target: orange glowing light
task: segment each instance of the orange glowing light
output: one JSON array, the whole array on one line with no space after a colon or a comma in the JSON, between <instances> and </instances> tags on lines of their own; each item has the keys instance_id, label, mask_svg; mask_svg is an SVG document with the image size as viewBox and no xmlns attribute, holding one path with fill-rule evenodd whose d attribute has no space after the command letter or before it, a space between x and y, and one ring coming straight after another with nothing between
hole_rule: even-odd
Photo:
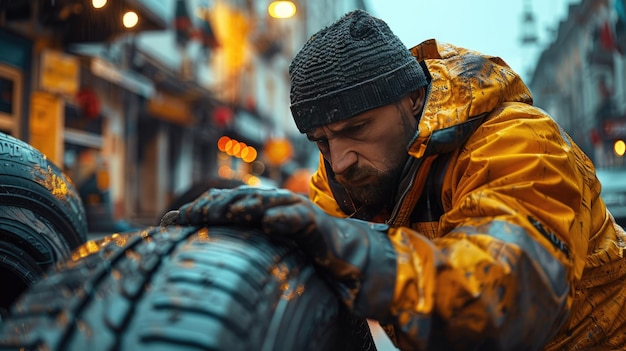
<instances>
[{"instance_id":1,"label":"orange glowing light","mask_svg":"<svg viewBox=\"0 0 626 351\"><path fill-rule=\"evenodd\" d=\"M227 136L223 136L219 138L217 144L219 150L223 152L225 152L227 142L231 140L231 138Z\"/></svg>"},{"instance_id":2,"label":"orange glowing light","mask_svg":"<svg viewBox=\"0 0 626 351\"><path fill-rule=\"evenodd\" d=\"M285 138L276 138L268 141L265 147L265 152L268 162L274 165L281 165L291 158L293 151L292 146L289 140Z\"/></svg>"},{"instance_id":3,"label":"orange glowing light","mask_svg":"<svg viewBox=\"0 0 626 351\"><path fill-rule=\"evenodd\" d=\"M237 142L233 144L232 151L232 155L238 157L240 157L241 153L242 145L240 142Z\"/></svg>"},{"instance_id":4,"label":"orange glowing light","mask_svg":"<svg viewBox=\"0 0 626 351\"><path fill-rule=\"evenodd\" d=\"M225 178L231 178L233 174L233 170L228 166L224 165L219 167L217 172L220 177Z\"/></svg>"},{"instance_id":5,"label":"orange glowing light","mask_svg":"<svg viewBox=\"0 0 626 351\"><path fill-rule=\"evenodd\" d=\"M256 160L256 159L258 155L257 150L253 147L249 146L244 150L246 150L245 155L242 151L242 158L244 162L250 163Z\"/></svg>"},{"instance_id":6,"label":"orange glowing light","mask_svg":"<svg viewBox=\"0 0 626 351\"><path fill-rule=\"evenodd\" d=\"M233 148L236 143L237 143L236 141L231 139L226 143L225 150L226 153L231 156L233 155Z\"/></svg>"}]
</instances>

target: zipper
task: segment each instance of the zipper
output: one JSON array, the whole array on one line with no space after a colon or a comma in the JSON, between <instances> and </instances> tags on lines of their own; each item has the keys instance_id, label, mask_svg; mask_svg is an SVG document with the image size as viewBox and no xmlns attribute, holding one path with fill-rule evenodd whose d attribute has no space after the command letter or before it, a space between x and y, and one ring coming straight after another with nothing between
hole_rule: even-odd
<instances>
[{"instance_id":1,"label":"zipper","mask_svg":"<svg viewBox=\"0 0 626 351\"><path fill-rule=\"evenodd\" d=\"M400 210L404 202L414 183L417 172L423 161L423 158L417 159L411 157L412 164L409 166L409 170L407 176L411 177L409 183L405 186L403 191L395 205L389 217L384 223L392 227L397 219Z\"/></svg>"}]
</instances>

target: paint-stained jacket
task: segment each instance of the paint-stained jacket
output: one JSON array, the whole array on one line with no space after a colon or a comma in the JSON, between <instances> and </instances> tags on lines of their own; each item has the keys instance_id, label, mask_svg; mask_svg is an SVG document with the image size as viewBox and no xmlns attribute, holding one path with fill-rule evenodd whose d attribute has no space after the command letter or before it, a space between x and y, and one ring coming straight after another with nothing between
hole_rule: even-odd
<instances>
[{"instance_id":1,"label":"paint-stained jacket","mask_svg":"<svg viewBox=\"0 0 626 351\"><path fill-rule=\"evenodd\" d=\"M411 173L400 183L393 214L367 220L390 223L388 235L397 254L396 279L390 306L373 306L389 312L381 321L401 349L490 350L585 350L596 346L598 350L626 350L626 262L623 256L626 240L624 230L615 224L599 195L600 186L590 161L555 122L542 110L533 106L531 94L520 78L502 60L450 45L430 40L410 49L430 75L431 82L416 136L409 149ZM339 216L355 215L340 187L333 179L330 167L321 158L320 167L311 180L311 199L328 213Z\"/></svg>"}]
</instances>

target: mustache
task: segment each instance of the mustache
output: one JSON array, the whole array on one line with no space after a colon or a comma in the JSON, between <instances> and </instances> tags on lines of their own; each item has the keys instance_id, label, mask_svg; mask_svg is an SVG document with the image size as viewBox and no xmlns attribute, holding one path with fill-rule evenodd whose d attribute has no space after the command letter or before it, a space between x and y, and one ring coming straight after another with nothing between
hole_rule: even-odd
<instances>
[{"instance_id":1,"label":"mustache","mask_svg":"<svg viewBox=\"0 0 626 351\"><path fill-rule=\"evenodd\" d=\"M352 168L348 170L344 173L340 175L335 175L335 180L341 184L346 184L347 186L350 182L359 178L371 176L376 176L381 175L379 171L373 168L369 167L363 167L359 168Z\"/></svg>"}]
</instances>

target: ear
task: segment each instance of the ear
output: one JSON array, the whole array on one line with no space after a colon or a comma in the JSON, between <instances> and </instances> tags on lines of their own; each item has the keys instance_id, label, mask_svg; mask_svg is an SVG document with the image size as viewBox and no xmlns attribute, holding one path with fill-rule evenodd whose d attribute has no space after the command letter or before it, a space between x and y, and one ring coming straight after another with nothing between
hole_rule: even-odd
<instances>
[{"instance_id":1,"label":"ear","mask_svg":"<svg viewBox=\"0 0 626 351\"><path fill-rule=\"evenodd\" d=\"M426 91L425 87L423 87L418 90L414 91L410 93L410 97L412 102L411 110L413 115L416 116L420 116L425 103Z\"/></svg>"}]
</instances>

